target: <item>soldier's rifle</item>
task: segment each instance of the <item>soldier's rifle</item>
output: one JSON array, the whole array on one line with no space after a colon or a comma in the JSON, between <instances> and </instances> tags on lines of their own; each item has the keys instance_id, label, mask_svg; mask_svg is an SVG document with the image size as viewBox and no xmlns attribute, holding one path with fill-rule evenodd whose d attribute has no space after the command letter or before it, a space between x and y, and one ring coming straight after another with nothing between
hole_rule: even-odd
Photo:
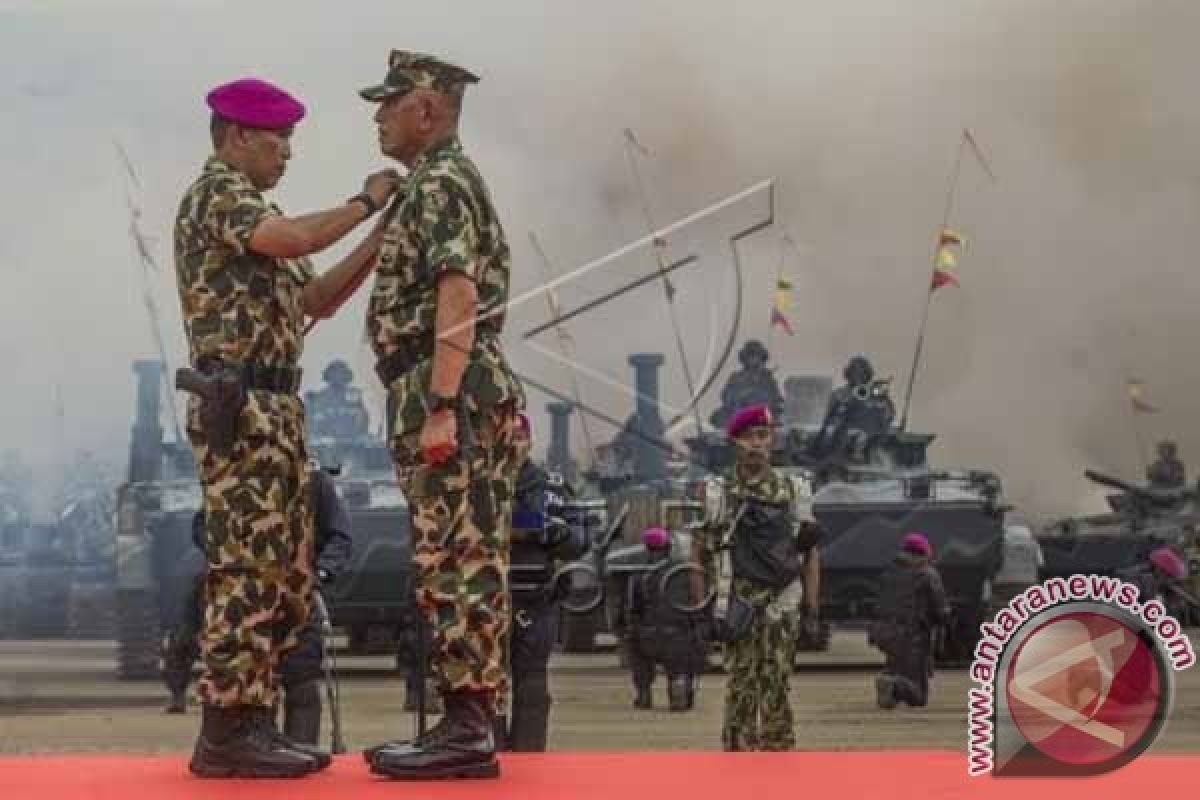
<instances>
[{"instance_id":1,"label":"soldier's rifle","mask_svg":"<svg viewBox=\"0 0 1200 800\"><path fill-rule=\"evenodd\" d=\"M340 703L340 685L338 681L338 675L335 650L330 641L333 635L332 620L323 597L319 591L314 591L314 606L321 635L322 667L325 674L325 684L328 704L330 708L331 724L331 753L342 754L347 751L342 731L342 719Z\"/></svg>"}]
</instances>

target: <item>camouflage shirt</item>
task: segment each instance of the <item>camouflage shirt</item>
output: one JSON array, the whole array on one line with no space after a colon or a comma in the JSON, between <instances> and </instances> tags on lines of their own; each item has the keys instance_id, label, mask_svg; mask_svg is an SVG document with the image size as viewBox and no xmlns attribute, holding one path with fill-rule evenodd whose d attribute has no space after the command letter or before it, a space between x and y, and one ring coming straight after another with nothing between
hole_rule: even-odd
<instances>
[{"instance_id":1,"label":"camouflage shirt","mask_svg":"<svg viewBox=\"0 0 1200 800\"><path fill-rule=\"evenodd\" d=\"M697 544L701 560L710 574L717 574L716 548L722 544L725 537L732 534L730 528L744 499L753 498L772 505L786 506L798 510L798 504L797 484L793 479L771 467L762 477L754 480L744 480L737 476L735 468L711 485L724 493L723 519L698 531ZM756 606L763 606L772 601L781 591L749 582L742 579L735 579L734 588L738 594Z\"/></svg>"},{"instance_id":2,"label":"camouflage shirt","mask_svg":"<svg viewBox=\"0 0 1200 800\"><path fill-rule=\"evenodd\" d=\"M174 230L175 260L183 321L193 364L202 356L219 357L227 362L293 367L298 364L303 348L303 325L302 288L314 275L309 259L276 259L250 251L247 245L255 228L266 215L282 213L276 206L267 202L245 174L211 156L198 179L188 188L181 202Z\"/></svg>"},{"instance_id":3,"label":"camouflage shirt","mask_svg":"<svg viewBox=\"0 0 1200 800\"><path fill-rule=\"evenodd\" d=\"M475 329L475 343L464 374L460 394L468 410L478 412L509 402L524 407L522 388L510 371L499 342L509 290L510 251L484 181L455 136L423 153L410 170L404 195L382 241L367 317L368 335L378 359L402 350L416 354L416 365L392 383L393 435L419 429L426 415L434 344L438 278L449 272L458 272L474 280L478 294L478 320Z\"/></svg>"}]
</instances>

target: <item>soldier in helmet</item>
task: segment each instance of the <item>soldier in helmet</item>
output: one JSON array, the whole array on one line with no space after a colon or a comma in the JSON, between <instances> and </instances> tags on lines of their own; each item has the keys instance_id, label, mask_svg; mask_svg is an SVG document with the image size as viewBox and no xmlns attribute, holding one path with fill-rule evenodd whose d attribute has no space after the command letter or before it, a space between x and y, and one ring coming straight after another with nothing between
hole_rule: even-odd
<instances>
[{"instance_id":1,"label":"soldier in helmet","mask_svg":"<svg viewBox=\"0 0 1200 800\"><path fill-rule=\"evenodd\" d=\"M1183 462L1179 459L1176 443L1170 440L1164 440L1157 445L1158 460L1149 465L1146 471L1146 476L1151 488L1170 490L1184 488L1186 481L1186 471Z\"/></svg>"},{"instance_id":2,"label":"soldier in helmet","mask_svg":"<svg viewBox=\"0 0 1200 800\"><path fill-rule=\"evenodd\" d=\"M322 376L327 385L319 391L307 393L305 400L308 408L312 433L316 437L353 438L365 436L368 431L369 418L360 390L352 386L353 372L343 359L335 359L324 369Z\"/></svg>"},{"instance_id":3,"label":"soldier in helmet","mask_svg":"<svg viewBox=\"0 0 1200 800\"><path fill-rule=\"evenodd\" d=\"M700 619L684 610L692 602L690 574L681 573L678 580L667 580L669 572L683 561L673 553L673 538L669 530L656 527L643 531L642 540L650 559L650 568L628 582L628 598L621 611L628 616L626 646L636 694L633 706L640 709L653 708L652 688L658 666L662 666L667 676L668 702L670 711L685 711L694 708L695 676L704 669L706 652L705 634Z\"/></svg>"},{"instance_id":4,"label":"soldier in helmet","mask_svg":"<svg viewBox=\"0 0 1200 800\"><path fill-rule=\"evenodd\" d=\"M740 409L754 405L766 405L776 416L784 411L784 399L773 373L767 366L769 354L765 346L758 340L748 340L739 351L739 358L742 368L731 375L722 392L721 405L710 417L711 424L718 428L724 426L731 415Z\"/></svg>"},{"instance_id":5,"label":"soldier in helmet","mask_svg":"<svg viewBox=\"0 0 1200 800\"><path fill-rule=\"evenodd\" d=\"M932 638L934 630L945 623L949 615L945 593L939 573L931 563L933 552L929 539L918 532L904 536L900 550L882 582L877 617L869 627L869 641L884 652L887 660L883 673L876 679L877 701L881 708L890 709L902 702L914 707L923 707L927 704L929 680L932 673Z\"/></svg>"},{"instance_id":6,"label":"soldier in helmet","mask_svg":"<svg viewBox=\"0 0 1200 800\"><path fill-rule=\"evenodd\" d=\"M873 367L865 356L858 355L850 359L843 371L846 383L834 390L830 397L825 419L812 448L818 456L840 455L852 461L860 461L866 458L871 439L888 431L895 417L895 409L884 381L876 380Z\"/></svg>"}]
</instances>

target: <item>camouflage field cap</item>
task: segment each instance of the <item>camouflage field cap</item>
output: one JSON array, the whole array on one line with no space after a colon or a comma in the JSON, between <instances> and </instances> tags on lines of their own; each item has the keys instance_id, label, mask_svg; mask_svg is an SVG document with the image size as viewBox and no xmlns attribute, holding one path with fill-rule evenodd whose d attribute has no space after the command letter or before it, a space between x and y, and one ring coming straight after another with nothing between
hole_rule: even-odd
<instances>
[{"instance_id":1,"label":"camouflage field cap","mask_svg":"<svg viewBox=\"0 0 1200 800\"><path fill-rule=\"evenodd\" d=\"M479 77L464 69L428 54L397 50L392 50L388 59L388 71L383 83L360 90L360 96L370 102L380 102L394 96L405 94L416 88L424 88L447 92L451 92L466 84L473 84L479 82Z\"/></svg>"}]
</instances>

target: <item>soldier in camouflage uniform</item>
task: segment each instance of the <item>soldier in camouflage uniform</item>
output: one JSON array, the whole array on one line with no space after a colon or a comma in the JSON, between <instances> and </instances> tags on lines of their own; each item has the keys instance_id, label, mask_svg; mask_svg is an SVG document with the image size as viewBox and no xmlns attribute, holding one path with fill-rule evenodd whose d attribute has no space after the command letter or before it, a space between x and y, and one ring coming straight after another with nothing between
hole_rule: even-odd
<instances>
[{"instance_id":1,"label":"soldier in camouflage uniform","mask_svg":"<svg viewBox=\"0 0 1200 800\"><path fill-rule=\"evenodd\" d=\"M432 627L431 664L446 711L437 725L416 740L391 742L364 752L373 772L397 778L497 777L494 732L498 697L506 691L504 655L510 622L508 579L510 518L517 463L513 444L517 413L524 407L523 391L509 368L500 343L510 279L510 253L483 177L464 152L456 131L465 87L479 79L465 70L428 55L393 50L384 83L361 91L363 99L380 104L376 115L382 152L409 167L405 192L385 235L368 310L368 334L378 359L376 370L388 393L390 443L400 485L408 500L412 522L416 600Z\"/></svg>"},{"instance_id":2,"label":"soldier in camouflage uniform","mask_svg":"<svg viewBox=\"0 0 1200 800\"><path fill-rule=\"evenodd\" d=\"M706 519L697 531L695 557L713 577L731 576L730 597L748 606L748 625L736 633L726 632L725 660L728 677L722 736L724 750L788 750L795 744L788 683L794 664L795 644L801 626L815 625L819 608L819 563L816 522L811 515L811 493L804 480L779 473L769 464L772 444L771 413L765 405L740 409L730 420L725 430L736 446L735 464L730 474L709 482L705 489ZM763 569L766 563L756 557L755 542L766 544L770 551L788 554L772 569ZM801 601L806 610L801 618Z\"/></svg>"},{"instance_id":3,"label":"soldier in camouflage uniform","mask_svg":"<svg viewBox=\"0 0 1200 800\"><path fill-rule=\"evenodd\" d=\"M203 724L189 768L202 777L299 777L329 764L329 754L288 741L277 729L271 711L277 700L279 661L298 644L298 633L309 616L314 545L303 406L298 396L304 317L328 317L364 275L380 243L379 228L329 271L317 277L306 257L338 241L386 203L399 184L394 170L368 177L362 193L334 209L288 218L261 194L279 183L291 154L289 137L305 108L283 90L262 81L247 78L216 88L208 96L214 152L183 196L175 226L175 260L182 315L193 368L228 387L236 402L210 409L195 395L188 404L187 429L203 491L207 572L200 638L204 667L197 689L203 705ZM229 429L215 420L221 415L234 423L232 441L221 434Z\"/></svg>"}]
</instances>

